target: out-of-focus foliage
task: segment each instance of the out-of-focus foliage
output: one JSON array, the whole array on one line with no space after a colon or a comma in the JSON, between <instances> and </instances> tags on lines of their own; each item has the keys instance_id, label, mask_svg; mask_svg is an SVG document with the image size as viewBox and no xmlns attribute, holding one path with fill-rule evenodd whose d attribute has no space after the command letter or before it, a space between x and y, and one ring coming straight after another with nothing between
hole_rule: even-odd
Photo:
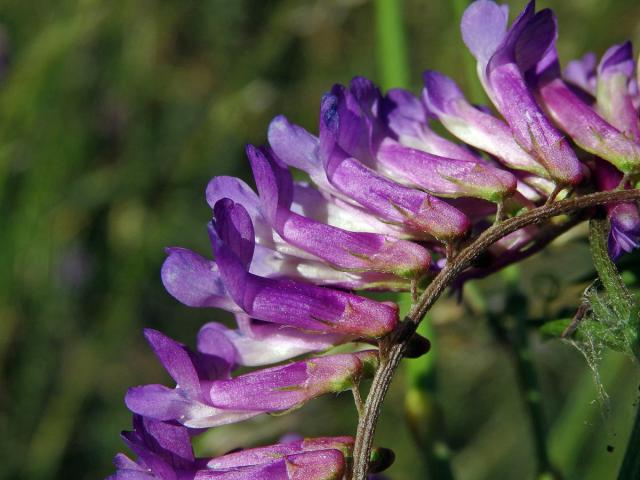
<instances>
[{"instance_id":1,"label":"out-of-focus foliage","mask_svg":"<svg viewBox=\"0 0 640 480\"><path fill-rule=\"evenodd\" d=\"M124 448L117 434L131 423L122 399L128 385L167 381L141 336L142 327L156 327L185 342L191 343L200 324L224 314L184 308L165 293L158 277L165 246L177 244L208 252L204 229L210 213L203 199L204 186L213 175L247 175L243 144L264 142L268 120L279 112L313 130L320 96L334 82L345 82L358 73L379 81L375 63L376 42L372 3L354 0L213 0L206 2L171 0L4 0L0 10L0 479L99 478L111 472L111 456ZM486 311L503 308L504 296L500 277L480 282L467 302L444 301L432 314L439 336L440 397L456 471L461 479L528 478L534 469L526 422L509 360L486 323ZM611 402L593 403L599 397L587 366L578 353L557 341L534 344L551 430L552 455L558 467L575 468L577 479L608 479L619 464L638 383L623 359L607 356L600 373ZM469 58L460 39L454 2L447 0L407 0L405 7L413 83L417 90L423 68L439 69L457 78L478 101L483 99L468 77ZM565 60L592 48L600 54L608 44L630 38L640 45L640 4L634 0L558 0L539 3L555 8L560 19L561 55ZM269 441L288 431L323 435L353 433L357 418L350 397L320 399L288 417L264 418L216 430L197 445L208 454ZM532 300L532 317L548 320L570 310L593 275L587 250L569 240L528 262L518 283ZM378 443L397 450L397 462L389 473L394 478L415 478L421 458L403 424L403 379L395 382L379 428ZM637 259L626 260L628 272L638 265ZM607 443L617 448L608 454Z\"/></svg>"}]
</instances>

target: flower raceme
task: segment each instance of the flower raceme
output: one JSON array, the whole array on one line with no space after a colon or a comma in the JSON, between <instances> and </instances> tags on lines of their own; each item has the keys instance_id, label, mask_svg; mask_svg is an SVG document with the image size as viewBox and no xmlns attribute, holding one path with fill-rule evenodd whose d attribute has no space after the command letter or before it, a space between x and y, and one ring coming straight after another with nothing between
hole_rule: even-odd
<instances>
[{"instance_id":1,"label":"flower raceme","mask_svg":"<svg viewBox=\"0 0 640 480\"><path fill-rule=\"evenodd\" d=\"M185 248L170 247L160 275L168 293L189 307L225 309L235 315L236 327L213 322L201 327L195 351L153 330L145 330L147 340L176 386L144 385L129 389L125 402L134 415L134 430L122 436L137 458L136 462L118 454L114 479L339 479L348 474L353 439L345 437L311 439L245 450L212 459L194 459L189 438L203 429L245 420L263 414L288 412L323 394L358 389L359 381L373 375L378 365L377 341L398 327L398 307L392 302L379 302L361 294L365 291L406 291L416 287L418 282L442 269L456 245L507 215L514 215L577 189L587 191L634 187L640 168L640 141L638 73L630 42L612 46L599 60L591 53L561 69L556 50L557 22L551 9L536 12L533 0L509 27L507 7L488 0L477 0L466 9L461 22L462 38L476 60L479 79L495 109L470 104L452 78L435 71L424 72L424 89L419 97L399 88L383 93L369 80L356 76L349 85L335 85L321 98L317 133L311 133L280 115L269 124L266 146L248 146L246 152L255 182L255 190L238 178L220 176L209 181L205 197L213 213L208 228L213 260ZM531 225L504 238L489 249L489 260L466 272L469 278L483 276L527 255L546 241L542 227ZM606 206L611 225L609 251L614 258L639 246L640 214L634 202ZM431 126L438 120L453 138L441 137ZM352 343L354 347L338 354L330 351L333 347ZM292 169L304 173L308 181L293 180ZM237 367L255 368L238 376Z\"/></svg>"}]
</instances>

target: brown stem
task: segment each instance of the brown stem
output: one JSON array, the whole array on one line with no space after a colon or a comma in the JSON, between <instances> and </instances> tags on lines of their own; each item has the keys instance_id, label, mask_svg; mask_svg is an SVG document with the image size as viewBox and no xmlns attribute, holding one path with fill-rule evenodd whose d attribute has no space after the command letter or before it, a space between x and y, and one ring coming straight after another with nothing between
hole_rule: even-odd
<instances>
[{"instance_id":1,"label":"brown stem","mask_svg":"<svg viewBox=\"0 0 640 480\"><path fill-rule=\"evenodd\" d=\"M380 365L374 377L364 408L364 413L359 420L353 455L354 460L352 480L366 480L369 459L376 425L384 399L410 338L425 315L449 284L457 278L459 274L471 265L475 259L494 243L509 234L529 225L539 223L555 216L609 203L640 200L640 189L599 192L546 204L519 216L508 219L485 230L453 258L432 281L411 308L404 321L380 343Z\"/></svg>"}]
</instances>

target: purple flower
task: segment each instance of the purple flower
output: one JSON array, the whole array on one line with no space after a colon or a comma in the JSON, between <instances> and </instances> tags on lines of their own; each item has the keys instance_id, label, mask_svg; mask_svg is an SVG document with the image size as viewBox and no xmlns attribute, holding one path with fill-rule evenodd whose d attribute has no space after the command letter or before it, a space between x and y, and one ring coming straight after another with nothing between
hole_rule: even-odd
<instances>
[{"instance_id":1,"label":"purple flower","mask_svg":"<svg viewBox=\"0 0 640 480\"><path fill-rule=\"evenodd\" d=\"M313 439L306 439L269 446L243 450L215 458L195 458L191 444L189 432L184 427L134 415L133 424L135 430L122 433L124 441L137 456L136 462L119 453L113 461L118 471L108 480L203 480L207 479L228 480L254 480L258 478L266 480L337 480L342 478L346 467L345 456L350 456L354 440L350 437L329 437Z\"/></svg>"},{"instance_id":2,"label":"purple flower","mask_svg":"<svg viewBox=\"0 0 640 480\"><path fill-rule=\"evenodd\" d=\"M134 429L122 436L137 457L135 461L121 454L115 457L116 471L111 480L152 480L341 479L349 468L354 440L350 437L290 438L275 445L238 451L215 458L195 458L189 437L202 429L241 421L263 414L284 414L321 395L358 389L361 379L373 376L379 364L379 350L330 351L335 346L357 341L376 346L399 325L398 305L357 295L356 290L409 290L430 271L443 268L469 231L478 234L506 216L513 216L570 191L590 172L585 189L629 188L640 168L640 95L630 42L611 47L598 63L592 54L570 63L562 73L556 51L557 22L551 10L536 11L532 0L509 28L507 8L488 0L477 0L466 9L461 24L463 40L476 58L479 78L500 117L484 106L472 106L452 79L433 71L425 71L422 98L397 88L384 94L371 81L357 76L347 86L335 85L321 100L317 137L279 115L269 124L268 147L246 147L257 191L238 178L220 176L210 180L205 194L214 216L208 226L213 260L183 248L169 248L160 274L167 291L186 306L223 309L235 314L236 326L208 322L199 331L195 351L154 330L145 330L146 339L176 385L144 385L130 388L124 401L134 414ZM467 280L487 275L540 250L555 232L535 224L513 232L487 248L486 254L457 278L458 287ZM614 259L640 245L640 211L634 202L606 206L611 228L608 250ZM591 155L585 166L557 127ZM437 119L462 145L436 134L429 122ZM310 181L294 181L290 167L306 173ZM387 466L372 460L372 472Z\"/></svg>"},{"instance_id":3,"label":"purple flower","mask_svg":"<svg viewBox=\"0 0 640 480\"><path fill-rule=\"evenodd\" d=\"M609 252L612 258L617 259L624 253L629 253L640 246L640 214L636 204L628 203L620 203L614 205L607 209L610 220L611 228L608 245Z\"/></svg>"},{"instance_id":4,"label":"purple flower","mask_svg":"<svg viewBox=\"0 0 640 480\"><path fill-rule=\"evenodd\" d=\"M409 117L420 116L420 109L424 110L417 100L412 106L406 96L393 91L390 97L383 98L378 89L367 78L355 77L348 88L336 84L330 94L336 98L335 112L332 116L332 123L336 125L336 144L350 156L356 158L376 171L402 184L423 189L432 194L447 197L476 197L499 201L514 193L517 181L510 173L491 165L454 144L430 132L426 123L409 127L410 132L429 147L427 150L404 144L392 128L407 131L407 117L396 111L399 101ZM436 149L439 153L427 151Z\"/></svg>"},{"instance_id":5,"label":"purple flower","mask_svg":"<svg viewBox=\"0 0 640 480\"><path fill-rule=\"evenodd\" d=\"M386 139L381 143L376 157L379 164L393 175L398 177L405 183L416 186L443 197L475 197L497 202L501 201L515 193L517 185L516 178L510 173L495 167L479 159L471 161L441 157L416 149L406 147L401 144L390 139Z\"/></svg>"},{"instance_id":6,"label":"purple flower","mask_svg":"<svg viewBox=\"0 0 640 480\"><path fill-rule=\"evenodd\" d=\"M291 246L296 247L323 260L338 269L347 271L388 273L407 278L415 277L425 272L429 265L430 256L427 250L417 244L399 239L393 236L364 232L352 232L328 225L296 213L291 210L295 190L290 172L266 149L260 150L249 146L247 151L264 209L265 215L278 235Z\"/></svg>"},{"instance_id":7,"label":"purple flower","mask_svg":"<svg viewBox=\"0 0 640 480\"><path fill-rule=\"evenodd\" d=\"M250 273L249 269L255 244L253 227L248 213L242 206L229 199L222 199L214 206L216 239L215 244L216 260L222 282L234 302L248 315L259 320L291 326L310 332L347 334L356 337L377 338L390 331L398 321L397 305L378 302L353 294L300 282L285 278L266 278Z\"/></svg>"},{"instance_id":8,"label":"purple flower","mask_svg":"<svg viewBox=\"0 0 640 480\"><path fill-rule=\"evenodd\" d=\"M376 215L390 222L401 225L412 231L428 234L442 241L450 240L465 233L469 227L469 221L463 214L440 199L421 191L403 186L381 175L357 159L348 155L339 144L339 137L345 129L341 126L343 121L338 110L339 103L336 95L326 94L322 100L320 126L320 154L327 177L333 187Z\"/></svg>"},{"instance_id":9,"label":"purple flower","mask_svg":"<svg viewBox=\"0 0 640 480\"><path fill-rule=\"evenodd\" d=\"M525 73L537 63L554 42L556 34L555 19L549 9L535 13L535 2L531 1L507 30L508 10L506 5L499 6L490 0L478 0L468 7L462 18L461 29L464 42L476 58L479 77L490 98L509 125L517 143L546 169L550 177L560 185L571 185L579 183L583 176L583 169L575 154L561 133L554 127L538 105L531 90L525 80Z\"/></svg>"},{"instance_id":10,"label":"purple flower","mask_svg":"<svg viewBox=\"0 0 640 480\"><path fill-rule=\"evenodd\" d=\"M145 335L155 354L176 383L176 387L172 389L161 385L148 385L130 388L125 399L128 408L136 414L162 421L173 420L194 428L237 422L259 414L260 412L237 411L215 408L210 401L209 389L212 381L219 378L228 378L233 365L229 362L234 356L233 346L229 343L219 343L215 356L192 351L155 330L146 329Z\"/></svg>"},{"instance_id":11,"label":"purple flower","mask_svg":"<svg viewBox=\"0 0 640 480\"><path fill-rule=\"evenodd\" d=\"M462 92L453 80L440 73L432 71L426 71L423 76L425 87L423 93L423 98L427 108L451 133L463 141L494 156L507 167L532 173L547 178L549 174L545 167L519 145L514 138L511 130L506 123L487 112L469 104Z\"/></svg>"},{"instance_id":12,"label":"purple flower","mask_svg":"<svg viewBox=\"0 0 640 480\"><path fill-rule=\"evenodd\" d=\"M638 108L634 104L634 95L633 88L636 87L634 78L635 62L633 57L632 46L630 42L619 45L614 45L606 51L601 60L597 70L597 90L596 95L598 111L608 122L630 139L640 142L640 125Z\"/></svg>"},{"instance_id":13,"label":"purple flower","mask_svg":"<svg viewBox=\"0 0 640 480\"><path fill-rule=\"evenodd\" d=\"M362 144L353 140L354 134L346 135L347 128L338 129L337 97L328 94L323 100L323 109L321 113L321 140L317 139L281 117L274 119L269 130L269 141L276 155L286 164L307 172L311 178L324 192L338 199L337 203L341 206L351 205L350 209L355 208L377 218L394 229L399 235L414 238L434 237L445 240L461 235L468 229L468 221L464 215L444 202L426 193L400 185L378 173L356 158L350 157L337 145L337 135L342 135L344 143L349 143L353 149ZM370 157L368 150L362 146L359 150L363 156ZM353 122L347 126L353 125L354 115L351 110L347 118ZM330 128L322 119L330 121ZM326 111L332 107L333 113Z\"/></svg>"},{"instance_id":14,"label":"purple flower","mask_svg":"<svg viewBox=\"0 0 640 480\"><path fill-rule=\"evenodd\" d=\"M318 357L271 368L259 370L230 379L212 381L210 392L212 403L219 408L248 411L271 412L281 412L293 409L320 395L331 392L339 392L353 388L362 376L371 376L377 367L377 350L369 350L352 354L338 354Z\"/></svg>"},{"instance_id":15,"label":"purple flower","mask_svg":"<svg viewBox=\"0 0 640 480\"><path fill-rule=\"evenodd\" d=\"M347 342L350 337L339 334L309 333L293 328L286 328L281 325L264 322L253 319L244 314L235 314L239 329L232 330L219 323L213 322L204 325L198 334L198 351L207 354L215 354L221 343L230 343L234 348L232 358L234 364L246 366L260 366L275 363L308 353L324 351L334 346Z\"/></svg>"},{"instance_id":16,"label":"purple flower","mask_svg":"<svg viewBox=\"0 0 640 480\"><path fill-rule=\"evenodd\" d=\"M596 87L597 77L596 73L597 59L596 55L591 52L585 54L582 58L568 62L562 74L564 79L568 82L581 89L595 98L596 92Z\"/></svg>"},{"instance_id":17,"label":"purple flower","mask_svg":"<svg viewBox=\"0 0 640 480\"><path fill-rule=\"evenodd\" d=\"M428 126L429 114L423 103L409 91L402 89L392 89L387 92L383 105L383 115L386 119L389 130L394 135L395 139L403 145L436 155L449 158L470 161L477 161L480 157L467 147L456 143L437 134Z\"/></svg>"},{"instance_id":18,"label":"purple flower","mask_svg":"<svg viewBox=\"0 0 640 480\"><path fill-rule=\"evenodd\" d=\"M529 73L528 77L531 84L535 86L536 91L547 110L557 125L570 136L573 141L583 149L613 164L621 171L629 173L640 169L640 143L632 137L626 135L610 123L562 80L556 51L554 46L547 53ZM630 125L628 108L633 107L622 96L623 92L613 85L620 77L620 71L613 64L617 62L613 57L609 68L601 63L600 69L603 80L598 79L598 106L605 116L610 116L617 125L626 125L625 129L634 129ZM610 78L614 78L613 84ZM617 102L617 108L613 102Z\"/></svg>"},{"instance_id":19,"label":"purple flower","mask_svg":"<svg viewBox=\"0 0 640 480\"><path fill-rule=\"evenodd\" d=\"M230 177L216 177L207 186L207 201L212 208L222 198L229 198L245 207L254 225L256 245L249 271L261 276L274 277L286 276L306 280L316 284L334 286L351 289L380 289L405 290L409 288L409 281L391 272L409 277L425 270L428 266L430 256L427 250L415 244L401 241L402 233L356 207L324 194L302 181L291 184L290 177L269 154L250 147L255 166L263 167L257 184L263 191L264 202L241 180ZM283 196L278 194L282 187L292 192L290 205L286 208L276 202ZM277 187L276 195L268 195L270 185ZM397 257L394 252L403 251L402 259Z\"/></svg>"},{"instance_id":20,"label":"purple flower","mask_svg":"<svg viewBox=\"0 0 640 480\"><path fill-rule=\"evenodd\" d=\"M628 253L639 247L640 237L640 212L636 203L632 202L622 202L624 203L608 204L605 207L610 223L610 231L608 243L608 249L610 254L613 259L617 259L624 253ZM601 190L613 190L617 188L622 179L622 174L611 165L600 160L596 160L594 171L597 185Z\"/></svg>"},{"instance_id":21,"label":"purple flower","mask_svg":"<svg viewBox=\"0 0 640 480\"><path fill-rule=\"evenodd\" d=\"M397 307L392 304L378 302L352 294L285 278L272 278L254 274L255 238L252 223L247 210L229 199L222 199L216 205L216 231L211 233L214 238L216 258L215 263L185 249L170 249L162 270L162 277L166 288L177 299L190 306L222 308L236 313L243 312L255 319L301 329L310 332L344 334L352 337L365 337L376 338L391 330L398 321Z\"/></svg>"},{"instance_id":22,"label":"purple flower","mask_svg":"<svg viewBox=\"0 0 640 480\"><path fill-rule=\"evenodd\" d=\"M205 327L199 336L197 353L154 330L146 330L145 335L157 356L177 385L173 389L160 385L147 385L130 388L125 400L129 409L136 414L161 421L175 421L191 428L206 428L241 421L263 413L283 412L300 406L310 400L325 393L343 391L354 387L362 376L370 376L377 367L377 351L372 350L350 354L339 354L319 357L261 370L231 378L230 372L237 357L237 346L228 341L225 335Z\"/></svg>"},{"instance_id":23,"label":"purple flower","mask_svg":"<svg viewBox=\"0 0 640 480\"><path fill-rule=\"evenodd\" d=\"M280 457L306 452L316 451L333 450L340 451L345 459L349 459L352 454L354 441L353 437L348 436L332 437L304 438L296 436L297 437L289 441L285 441L281 438L279 444L242 450L209 460L207 466L214 469L225 469L232 468L249 464L259 464L268 463Z\"/></svg>"}]
</instances>

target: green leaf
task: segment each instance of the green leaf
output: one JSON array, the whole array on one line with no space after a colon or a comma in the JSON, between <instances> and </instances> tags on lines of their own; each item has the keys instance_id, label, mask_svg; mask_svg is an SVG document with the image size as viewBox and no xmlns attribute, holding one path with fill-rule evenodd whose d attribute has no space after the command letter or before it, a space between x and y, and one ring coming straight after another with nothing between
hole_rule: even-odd
<instances>
[{"instance_id":1,"label":"green leaf","mask_svg":"<svg viewBox=\"0 0 640 480\"><path fill-rule=\"evenodd\" d=\"M558 319L546 322L540 327L539 331L543 337L548 338L559 338L566 329L571 323L572 319L568 318Z\"/></svg>"}]
</instances>

